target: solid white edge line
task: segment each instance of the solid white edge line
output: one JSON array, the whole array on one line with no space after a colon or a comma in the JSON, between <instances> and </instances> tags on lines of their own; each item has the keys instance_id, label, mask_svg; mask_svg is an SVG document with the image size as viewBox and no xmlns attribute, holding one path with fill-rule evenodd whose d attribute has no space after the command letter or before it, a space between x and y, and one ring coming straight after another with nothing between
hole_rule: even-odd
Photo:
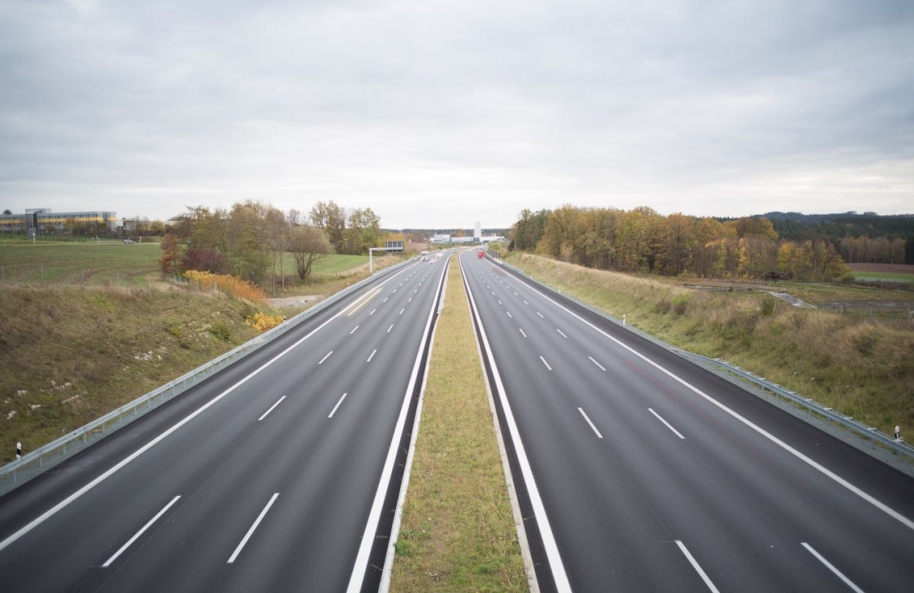
<instances>
[{"instance_id":1,"label":"solid white edge line","mask_svg":"<svg viewBox=\"0 0 914 593\"><path fill-rule=\"evenodd\" d=\"M259 416L258 421L262 421L268 415L286 398L286 395L283 395L260 417Z\"/></svg>"},{"instance_id":2,"label":"solid white edge line","mask_svg":"<svg viewBox=\"0 0 914 593\"><path fill-rule=\"evenodd\" d=\"M177 495L163 508L153 517L102 565L102 568L106 568L109 566L125 551L164 514L182 497Z\"/></svg>"},{"instance_id":3,"label":"solid white edge line","mask_svg":"<svg viewBox=\"0 0 914 593\"><path fill-rule=\"evenodd\" d=\"M375 539L384 501L392 476L393 469L409 407L418 376L423 351L437 310L440 294L443 289L444 275L448 266L444 266L442 272L442 280L439 284L431 305L425 327L398 417L374 498L362 536L357 555L347 588L347 593L356 593L361 590L368 564L370 553Z\"/></svg>"},{"instance_id":4,"label":"solid white edge line","mask_svg":"<svg viewBox=\"0 0 914 593\"><path fill-rule=\"evenodd\" d=\"M227 562L227 564L233 564L245 546L248 541L263 519L277 498L279 494L278 492L273 494L271 498L247 532Z\"/></svg>"},{"instance_id":5,"label":"solid white edge line","mask_svg":"<svg viewBox=\"0 0 914 593\"><path fill-rule=\"evenodd\" d=\"M910 529L914 531L914 522L900 513L817 462L806 455L702 391L651 359L632 348L554 300L531 285L527 285L530 289L539 294L544 298L623 348L672 379L776 445L872 505L890 516Z\"/></svg>"},{"instance_id":6,"label":"solid white edge line","mask_svg":"<svg viewBox=\"0 0 914 593\"><path fill-rule=\"evenodd\" d=\"M577 407L578 410L587 422L591 428L598 438L603 439L603 436L588 416L581 407Z\"/></svg>"},{"instance_id":7,"label":"solid white edge line","mask_svg":"<svg viewBox=\"0 0 914 593\"><path fill-rule=\"evenodd\" d=\"M333 353L333 351L331 350L319 361L318 365L322 365Z\"/></svg>"},{"instance_id":8,"label":"solid white edge line","mask_svg":"<svg viewBox=\"0 0 914 593\"><path fill-rule=\"evenodd\" d=\"M328 416L328 418L332 418L339 407L341 405L348 394L349 393L344 393L340 398Z\"/></svg>"},{"instance_id":9,"label":"solid white edge line","mask_svg":"<svg viewBox=\"0 0 914 593\"><path fill-rule=\"evenodd\" d=\"M531 503L555 585L558 593L568 593L572 591L564 566L541 496L515 420L495 361L470 288L467 283L467 291L470 297L471 308L478 324L479 332L495 383L496 390L505 415L508 431L517 456L521 472Z\"/></svg>"},{"instance_id":10,"label":"solid white edge line","mask_svg":"<svg viewBox=\"0 0 914 593\"><path fill-rule=\"evenodd\" d=\"M552 369L545 359L541 354L539 357L540 359L549 371L552 371Z\"/></svg>"},{"instance_id":11,"label":"solid white edge line","mask_svg":"<svg viewBox=\"0 0 914 593\"><path fill-rule=\"evenodd\" d=\"M242 379L163 432L158 436L66 498L4 540L0 544L0 551L5 548L111 476L215 404L252 378L281 358L336 319L337 315L329 319Z\"/></svg>"},{"instance_id":12,"label":"solid white edge line","mask_svg":"<svg viewBox=\"0 0 914 593\"><path fill-rule=\"evenodd\" d=\"M681 551L692 566L699 575L709 589L714 593L719 593L719 591L702 568L695 559L681 540L675 540L676 545L677 544Z\"/></svg>"},{"instance_id":13,"label":"solid white edge line","mask_svg":"<svg viewBox=\"0 0 914 593\"><path fill-rule=\"evenodd\" d=\"M588 356L589 360L604 372L606 371L606 368L604 367L591 356Z\"/></svg>"},{"instance_id":14,"label":"solid white edge line","mask_svg":"<svg viewBox=\"0 0 914 593\"><path fill-rule=\"evenodd\" d=\"M652 408L648 408L649 411L671 431L677 436L681 439L685 440L685 437L668 422L656 412Z\"/></svg>"},{"instance_id":15,"label":"solid white edge line","mask_svg":"<svg viewBox=\"0 0 914 593\"><path fill-rule=\"evenodd\" d=\"M813 548L812 546L805 542L801 542L801 545L807 549L811 554L837 576L851 589L857 593L864 593L862 589L849 579L839 570Z\"/></svg>"}]
</instances>

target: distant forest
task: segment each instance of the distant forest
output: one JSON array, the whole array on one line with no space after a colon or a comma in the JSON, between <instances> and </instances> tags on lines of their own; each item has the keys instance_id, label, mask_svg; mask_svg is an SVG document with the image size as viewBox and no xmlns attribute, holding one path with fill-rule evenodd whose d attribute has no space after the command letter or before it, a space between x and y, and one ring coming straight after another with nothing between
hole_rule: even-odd
<instances>
[{"instance_id":1,"label":"distant forest","mask_svg":"<svg viewBox=\"0 0 914 593\"><path fill-rule=\"evenodd\" d=\"M849 213L829 215L809 215L773 212L768 214L734 219L689 216L681 214L664 216L645 206L626 211L610 208L587 208L565 205L554 210L522 211L509 234L511 249L541 253L560 260L600 269L678 276L815 280L832 280L847 272L846 263L914 263L914 215L894 216Z\"/></svg>"},{"instance_id":2,"label":"distant forest","mask_svg":"<svg viewBox=\"0 0 914 593\"><path fill-rule=\"evenodd\" d=\"M798 213L769 212L761 216L771 221L779 237L786 240L798 241L812 237L823 237L831 240L846 263L903 263L914 264L914 252L906 256L906 249L914 249L908 242L914 240L914 214L881 216L871 212L860 214L855 212L809 215Z\"/></svg>"}]
</instances>

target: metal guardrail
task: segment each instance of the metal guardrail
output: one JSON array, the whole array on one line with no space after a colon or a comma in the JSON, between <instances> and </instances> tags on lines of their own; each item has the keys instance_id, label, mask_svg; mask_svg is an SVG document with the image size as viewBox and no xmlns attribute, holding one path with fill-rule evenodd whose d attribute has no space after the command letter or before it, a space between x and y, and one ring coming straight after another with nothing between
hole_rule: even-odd
<instances>
[{"instance_id":1,"label":"metal guardrail","mask_svg":"<svg viewBox=\"0 0 914 593\"><path fill-rule=\"evenodd\" d=\"M881 432L876 428L858 422L851 416L844 415L809 398L804 397L793 391L784 388L766 379L720 359L709 357L673 348L673 351L686 358L696 359L708 364L713 364L731 373L765 391L806 409L810 413L814 413L868 439L878 442L893 451L914 461L914 447L906 443L901 439L896 439Z\"/></svg>"},{"instance_id":2,"label":"metal guardrail","mask_svg":"<svg viewBox=\"0 0 914 593\"><path fill-rule=\"evenodd\" d=\"M155 409L256 350L376 279L378 275L373 275L323 300L272 329L168 383L57 439L30 452L0 468L0 495L4 494L46 471L98 441L105 436L127 425L136 419ZM385 275L409 263L405 261L386 268L377 274Z\"/></svg>"},{"instance_id":3,"label":"metal guardrail","mask_svg":"<svg viewBox=\"0 0 914 593\"><path fill-rule=\"evenodd\" d=\"M874 427L863 424L848 416L842 414L813 400L786 389L774 383L720 359L711 358L674 348L662 343L660 344L683 357L715 365L768 392L781 399L786 400L826 419L862 437L879 443L894 452L905 457L910 462L914 462L914 448L902 440L883 433ZM587 309L615 323L620 324L602 312L572 297L562 294ZM526 272L501 260L495 260L498 264L511 269L517 273L532 279ZM659 343L654 337L646 336L653 341ZM628 326L629 331L638 331Z\"/></svg>"}]
</instances>

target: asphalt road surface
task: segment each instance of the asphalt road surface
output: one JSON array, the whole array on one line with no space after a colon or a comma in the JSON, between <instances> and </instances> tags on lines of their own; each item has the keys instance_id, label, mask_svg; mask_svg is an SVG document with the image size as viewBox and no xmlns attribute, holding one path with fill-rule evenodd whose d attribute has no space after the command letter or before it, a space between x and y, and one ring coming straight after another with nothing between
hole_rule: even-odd
<instances>
[{"instance_id":1,"label":"asphalt road surface","mask_svg":"<svg viewBox=\"0 0 914 593\"><path fill-rule=\"evenodd\" d=\"M540 585L542 591L708 591L756 592L914 591L914 481L705 370L485 258L467 252L460 257L511 462Z\"/></svg>"},{"instance_id":2,"label":"asphalt road surface","mask_svg":"<svg viewBox=\"0 0 914 593\"><path fill-rule=\"evenodd\" d=\"M376 591L388 537L378 523L389 522L398 487L398 460L424 366L423 360L443 281L447 258L414 263L387 275L344 302L317 315L231 367L24 486L0 498L0 592L109 591Z\"/></svg>"}]
</instances>

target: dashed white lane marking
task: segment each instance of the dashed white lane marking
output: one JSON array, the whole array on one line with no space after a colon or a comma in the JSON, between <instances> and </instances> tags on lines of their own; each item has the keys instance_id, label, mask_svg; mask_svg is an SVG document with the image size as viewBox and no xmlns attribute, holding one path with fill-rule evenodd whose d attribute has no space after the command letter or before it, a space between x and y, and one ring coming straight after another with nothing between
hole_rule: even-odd
<instances>
[{"instance_id":1,"label":"dashed white lane marking","mask_svg":"<svg viewBox=\"0 0 914 593\"><path fill-rule=\"evenodd\" d=\"M320 365L328 359L333 353L333 351L331 350L320 360L318 364Z\"/></svg>"},{"instance_id":2,"label":"dashed white lane marking","mask_svg":"<svg viewBox=\"0 0 914 593\"><path fill-rule=\"evenodd\" d=\"M719 593L719 591L702 568L697 562L686 547L681 540L675 540L677 545L690 563L702 579L710 591L714 593Z\"/></svg>"},{"instance_id":3,"label":"dashed white lane marking","mask_svg":"<svg viewBox=\"0 0 914 593\"><path fill-rule=\"evenodd\" d=\"M378 349L374 349L366 361L367 362L371 362L372 359L375 354L376 354L377 350Z\"/></svg>"},{"instance_id":4,"label":"dashed white lane marking","mask_svg":"<svg viewBox=\"0 0 914 593\"><path fill-rule=\"evenodd\" d=\"M560 329L556 328L556 330L563 338L567 339L568 337L567 335L563 333Z\"/></svg>"},{"instance_id":5,"label":"dashed white lane marking","mask_svg":"<svg viewBox=\"0 0 914 593\"><path fill-rule=\"evenodd\" d=\"M103 569L109 566L146 531L182 497L177 495L151 519L132 537L116 552L102 565Z\"/></svg>"},{"instance_id":6,"label":"dashed white lane marking","mask_svg":"<svg viewBox=\"0 0 914 593\"><path fill-rule=\"evenodd\" d=\"M344 393L337 402L328 416L328 418L332 418L337 410L343 402L347 396L349 394L345 393Z\"/></svg>"},{"instance_id":7,"label":"dashed white lane marking","mask_svg":"<svg viewBox=\"0 0 914 593\"><path fill-rule=\"evenodd\" d=\"M524 338L527 338L527 335L522 328L518 328L520 333L521 333Z\"/></svg>"},{"instance_id":8,"label":"dashed white lane marking","mask_svg":"<svg viewBox=\"0 0 914 593\"><path fill-rule=\"evenodd\" d=\"M811 554L844 582L849 588L857 593L863 593L863 590L850 580L839 570L813 548L812 546L805 542L801 542L802 546L806 548Z\"/></svg>"},{"instance_id":9,"label":"dashed white lane marking","mask_svg":"<svg viewBox=\"0 0 914 593\"><path fill-rule=\"evenodd\" d=\"M552 371L552 369L543 356L539 356L540 359L549 371Z\"/></svg>"},{"instance_id":10,"label":"dashed white lane marking","mask_svg":"<svg viewBox=\"0 0 914 593\"><path fill-rule=\"evenodd\" d=\"M273 494L270 500L261 512L233 553L227 563L230 564L234 563L238 556L273 504L278 497L279 493L278 492Z\"/></svg>"},{"instance_id":11,"label":"dashed white lane marking","mask_svg":"<svg viewBox=\"0 0 914 593\"><path fill-rule=\"evenodd\" d=\"M671 431L677 436L681 439L685 440L685 437L668 422L656 412L652 408L648 408L649 411Z\"/></svg>"},{"instance_id":12,"label":"dashed white lane marking","mask_svg":"<svg viewBox=\"0 0 914 593\"><path fill-rule=\"evenodd\" d=\"M604 367L592 357L588 355L589 360L604 372L606 371L606 368Z\"/></svg>"},{"instance_id":13,"label":"dashed white lane marking","mask_svg":"<svg viewBox=\"0 0 914 593\"><path fill-rule=\"evenodd\" d=\"M603 436L593 423L591 420L581 407L577 408L589 425L598 438L602 439Z\"/></svg>"},{"instance_id":14,"label":"dashed white lane marking","mask_svg":"<svg viewBox=\"0 0 914 593\"><path fill-rule=\"evenodd\" d=\"M261 416L258 419L258 421L262 421L268 415L285 399L286 399L286 395L283 395Z\"/></svg>"}]
</instances>

